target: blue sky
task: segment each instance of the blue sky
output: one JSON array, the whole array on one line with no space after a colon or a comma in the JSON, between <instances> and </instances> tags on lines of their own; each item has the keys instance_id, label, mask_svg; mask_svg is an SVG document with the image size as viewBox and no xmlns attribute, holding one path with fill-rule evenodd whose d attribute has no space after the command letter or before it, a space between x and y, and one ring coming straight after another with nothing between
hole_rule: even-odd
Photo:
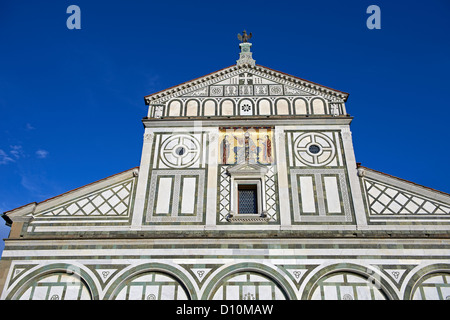
<instances>
[{"instance_id":1,"label":"blue sky","mask_svg":"<svg viewBox=\"0 0 450 320\"><path fill-rule=\"evenodd\" d=\"M348 1L154 1L108 1L1 1L0 10L0 213L33 202L39 202L62 193L139 165L143 130L141 119L147 114L143 96L235 64L239 52L237 34L245 29L253 34L253 56L258 64L350 93L346 108L354 118L352 126L356 160L365 166L442 191L450 193L448 126L450 113L448 94L450 67L449 16L450 4L449 0L407 1L362 0ZM366 27L367 7L374 4L381 8L381 30L370 30ZM81 8L81 30L68 30L66 8L73 3ZM0 237L7 237L9 230L0 220Z\"/></svg>"}]
</instances>

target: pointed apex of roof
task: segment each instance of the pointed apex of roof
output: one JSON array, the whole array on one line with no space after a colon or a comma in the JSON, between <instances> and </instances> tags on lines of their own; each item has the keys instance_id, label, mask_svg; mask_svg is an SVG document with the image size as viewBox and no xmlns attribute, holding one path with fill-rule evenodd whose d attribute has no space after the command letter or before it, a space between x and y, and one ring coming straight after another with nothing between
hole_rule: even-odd
<instances>
[{"instance_id":1,"label":"pointed apex of roof","mask_svg":"<svg viewBox=\"0 0 450 320\"><path fill-rule=\"evenodd\" d=\"M238 38L241 42L239 45L241 50L239 59L237 61L237 65L248 65L255 66L255 61L252 57L252 52L250 51L252 44L247 41L252 37L252 33L247 34L245 30L244 29L243 34L244 35L238 34Z\"/></svg>"}]
</instances>

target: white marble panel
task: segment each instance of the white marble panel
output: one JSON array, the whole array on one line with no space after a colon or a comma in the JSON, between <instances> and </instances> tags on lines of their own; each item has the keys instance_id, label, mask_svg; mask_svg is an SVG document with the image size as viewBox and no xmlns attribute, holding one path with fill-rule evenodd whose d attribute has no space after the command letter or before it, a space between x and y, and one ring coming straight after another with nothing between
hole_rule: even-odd
<instances>
[{"instance_id":1,"label":"white marble panel","mask_svg":"<svg viewBox=\"0 0 450 320\"><path fill-rule=\"evenodd\" d=\"M181 108L181 103L178 101L172 101L169 105L169 116L180 116Z\"/></svg>"},{"instance_id":2,"label":"white marble panel","mask_svg":"<svg viewBox=\"0 0 450 320\"><path fill-rule=\"evenodd\" d=\"M298 99L294 101L295 114L301 115L305 115L308 114L307 108L307 104L305 100L301 99Z\"/></svg>"},{"instance_id":3,"label":"white marble panel","mask_svg":"<svg viewBox=\"0 0 450 320\"><path fill-rule=\"evenodd\" d=\"M300 182L300 191L301 199L302 211L308 213L313 213L316 211L314 195L313 181L311 176L306 176L308 177L301 177L299 178Z\"/></svg>"},{"instance_id":4,"label":"white marble panel","mask_svg":"<svg viewBox=\"0 0 450 320\"><path fill-rule=\"evenodd\" d=\"M229 115L233 115L234 113L234 106L232 101L230 100L224 100L221 106L221 114L226 116Z\"/></svg>"},{"instance_id":5,"label":"white marble panel","mask_svg":"<svg viewBox=\"0 0 450 320\"><path fill-rule=\"evenodd\" d=\"M268 99L262 99L259 103L259 114L262 115L270 115L271 113L271 105Z\"/></svg>"},{"instance_id":6,"label":"white marble panel","mask_svg":"<svg viewBox=\"0 0 450 320\"><path fill-rule=\"evenodd\" d=\"M165 285L161 286L161 300L174 300L175 296L175 285Z\"/></svg>"},{"instance_id":7,"label":"white marble panel","mask_svg":"<svg viewBox=\"0 0 450 320\"><path fill-rule=\"evenodd\" d=\"M215 102L211 100L209 100L204 103L204 116L214 116L216 112L215 107Z\"/></svg>"},{"instance_id":8,"label":"white marble panel","mask_svg":"<svg viewBox=\"0 0 450 320\"><path fill-rule=\"evenodd\" d=\"M157 196L157 200L155 213L159 214L163 213L164 214L168 214L169 212L171 198L172 188L172 182L173 178L160 178L159 181L159 186Z\"/></svg>"},{"instance_id":9,"label":"white marble panel","mask_svg":"<svg viewBox=\"0 0 450 320\"><path fill-rule=\"evenodd\" d=\"M190 178L184 177L183 180L182 196L181 211L182 214L194 214L195 202L196 182L197 178Z\"/></svg>"},{"instance_id":10,"label":"white marble panel","mask_svg":"<svg viewBox=\"0 0 450 320\"><path fill-rule=\"evenodd\" d=\"M326 197L328 212L329 213L341 213L341 208L337 178L335 177L324 177L324 181Z\"/></svg>"}]
</instances>

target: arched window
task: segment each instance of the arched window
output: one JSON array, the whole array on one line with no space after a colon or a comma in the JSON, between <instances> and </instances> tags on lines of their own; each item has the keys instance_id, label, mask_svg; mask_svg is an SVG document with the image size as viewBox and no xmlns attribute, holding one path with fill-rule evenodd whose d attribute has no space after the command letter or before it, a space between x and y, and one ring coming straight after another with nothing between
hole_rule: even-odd
<instances>
[{"instance_id":1,"label":"arched window","mask_svg":"<svg viewBox=\"0 0 450 320\"><path fill-rule=\"evenodd\" d=\"M217 288L213 293L212 298L214 300L286 300L286 295L280 287L273 281L267 277L255 272L242 272L234 274L225 277Z\"/></svg>"},{"instance_id":2,"label":"arched window","mask_svg":"<svg viewBox=\"0 0 450 320\"><path fill-rule=\"evenodd\" d=\"M141 274L133 278L122 287L114 299L118 300L187 300L188 296L182 285L177 280L166 274L158 272L150 272L143 274Z\"/></svg>"},{"instance_id":3,"label":"arched window","mask_svg":"<svg viewBox=\"0 0 450 320\"><path fill-rule=\"evenodd\" d=\"M74 274L69 274L60 272L58 273L47 274L38 278L29 284L28 288L19 296L18 300L91 300L91 295L87 286L80 277Z\"/></svg>"},{"instance_id":4,"label":"arched window","mask_svg":"<svg viewBox=\"0 0 450 320\"><path fill-rule=\"evenodd\" d=\"M333 273L326 276L319 280L319 281L312 290L311 300L385 300L386 298L380 289L377 283L374 283L369 279L359 275L347 272L340 272L338 273Z\"/></svg>"},{"instance_id":5,"label":"arched window","mask_svg":"<svg viewBox=\"0 0 450 320\"><path fill-rule=\"evenodd\" d=\"M418 284L413 294L412 299L415 300L450 300L450 273L432 273L421 280Z\"/></svg>"}]
</instances>

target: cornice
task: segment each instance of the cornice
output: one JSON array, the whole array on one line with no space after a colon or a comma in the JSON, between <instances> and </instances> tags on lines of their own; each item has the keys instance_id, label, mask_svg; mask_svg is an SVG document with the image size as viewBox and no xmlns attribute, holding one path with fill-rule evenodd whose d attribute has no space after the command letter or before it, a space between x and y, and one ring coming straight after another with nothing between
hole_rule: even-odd
<instances>
[{"instance_id":1,"label":"cornice","mask_svg":"<svg viewBox=\"0 0 450 320\"><path fill-rule=\"evenodd\" d=\"M294 116L272 116L268 117L254 116L226 116L204 117L169 117L156 119L147 117L142 119L145 128L160 127L197 127L200 120L203 127L232 126L275 126L310 125L349 125L353 119L353 117L347 116L339 116L335 117L327 116Z\"/></svg>"}]
</instances>

